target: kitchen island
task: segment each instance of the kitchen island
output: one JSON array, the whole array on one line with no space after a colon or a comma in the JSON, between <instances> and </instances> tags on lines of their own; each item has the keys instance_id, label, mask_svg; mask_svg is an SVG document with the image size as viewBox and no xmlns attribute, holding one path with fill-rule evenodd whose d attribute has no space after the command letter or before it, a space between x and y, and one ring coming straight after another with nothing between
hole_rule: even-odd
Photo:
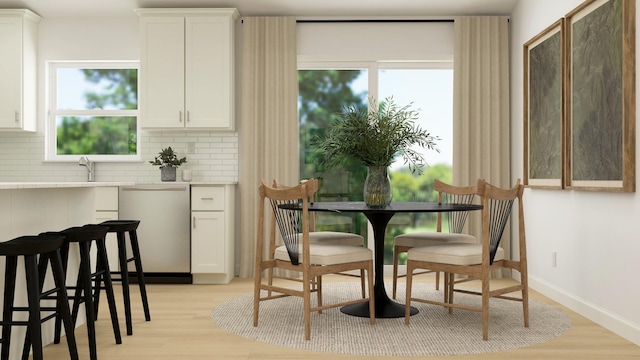
<instances>
[{"instance_id":1,"label":"kitchen island","mask_svg":"<svg viewBox=\"0 0 640 360\"><path fill-rule=\"evenodd\" d=\"M36 234L47 231L57 231L76 226L119 218L118 189L135 185L168 184L159 182L0 182L0 241L6 241L19 236ZM194 284L226 284L234 277L236 252L234 210L236 183L202 182L171 182L171 184L187 184L191 186L192 197L191 212L184 215L191 218L191 270ZM71 252L67 277L68 281L72 282L76 280L79 261L76 252ZM109 255L109 265L112 270L118 269L116 241L107 241L107 251ZM49 321L43 325L43 345L53 342L53 322ZM16 303L26 304L26 288L24 283L18 283L16 287ZM20 340L11 342L11 354L20 354L22 343ZM0 259L0 286L4 287L4 259ZM80 310L77 326L84 323L84 311ZM24 329L16 328L15 332L19 340L24 334ZM20 265L18 277L24 278L24 268ZM45 283L48 288L53 285L52 278L47 278Z\"/></svg>"},{"instance_id":2,"label":"kitchen island","mask_svg":"<svg viewBox=\"0 0 640 360\"><path fill-rule=\"evenodd\" d=\"M56 231L63 230L69 227L98 222L96 218L97 189L104 187L116 187L132 184L128 182L71 182L49 183L0 183L0 241L6 241L24 235L32 235L47 231ZM15 335L10 347L10 353L14 355L22 352L22 340L25 329L17 326L13 331ZM79 263L77 253L73 251L70 254L67 279L72 282L76 280ZM23 280L16 283L16 295L15 304L26 304L26 285ZM54 321L47 321L43 326L43 344L53 343ZM4 257L0 265L0 288L4 288ZM24 279L24 267L19 264L17 279ZM45 288L53 287L53 281L49 272L45 284ZM77 325L84 323L84 311L80 311ZM16 318L23 317L26 321L26 314L15 314Z\"/></svg>"}]
</instances>

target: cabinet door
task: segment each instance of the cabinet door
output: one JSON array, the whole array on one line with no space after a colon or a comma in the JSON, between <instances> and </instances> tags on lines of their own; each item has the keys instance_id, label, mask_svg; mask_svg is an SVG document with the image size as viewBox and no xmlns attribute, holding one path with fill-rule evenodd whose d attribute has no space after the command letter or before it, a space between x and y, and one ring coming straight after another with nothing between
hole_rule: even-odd
<instances>
[{"instance_id":1,"label":"cabinet door","mask_svg":"<svg viewBox=\"0 0 640 360\"><path fill-rule=\"evenodd\" d=\"M186 62L185 66L187 127L192 128L205 128L227 130L232 129L233 90L232 85L233 72L232 67L233 46L231 29L232 23L229 16L195 16L186 18L186 35L185 54Z\"/></svg>"},{"instance_id":2,"label":"cabinet door","mask_svg":"<svg viewBox=\"0 0 640 360\"><path fill-rule=\"evenodd\" d=\"M192 238L191 251L192 257L191 262L192 266L191 273L226 273L226 252L225 216L224 212L192 212Z\"/></svg>"},{"instance_id":3,"label":"cabinet door","mask_svg":"<svg viewBox=\"0 0 640 360\"><path fill-rule=\"evenodd\" d=\"M0 56L0 128L21 128L21 96L22 92L21 81L22 68L21 64L22 60L22 20L18 17L0 17L0 49L2 49L2 56Z\"/></svg>"},{"instance_id":4,"label":"cabinet door","mask_svg":"<svg viewBox=\"0 0 640 360\"><path fill-rule=\"evenodd\" d=\"M169 16L165 17L141 17L141 35L142 39L141 50L141 80L140 105L142 126L146 128L183 128L185 119L184 100L185 93L184 86L184 17Z\"/></svg>"}]
</instances>

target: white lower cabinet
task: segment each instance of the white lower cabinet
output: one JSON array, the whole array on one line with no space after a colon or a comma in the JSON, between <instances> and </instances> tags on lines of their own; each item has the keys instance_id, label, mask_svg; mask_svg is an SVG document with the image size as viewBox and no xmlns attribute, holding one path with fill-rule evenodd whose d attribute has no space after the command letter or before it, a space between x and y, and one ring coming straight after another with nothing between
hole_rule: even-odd
<instances>
[{"instance_id":1,"label":"white lower cabinet","mask_svg":"<svg viewBox=\"0 0 640 360\"><path fill-rule=\"evenodd\" d=\"M226 284L234 277L234 224L233 219L234 185L223 185L199 186L193 185L191 189L191 269L194 284Z\"/></svg>"},{"instance_id":2,"label":"white lower cabinet","mask_svg":"<svg viewBox=\"0 0 640 360\"><path fill-rule=\"evenodd\" d=\"M118 201L118 187L94 187L95 199L95 214L94 223L98 224L108 220L119 220ZM108 257L109 267L111 271L118 271L119 267L118 258L117 238L115 233L108 233L106 244ZM96 248L92 246L92 252L95 253Z\"/></svg>"}]
</instances>

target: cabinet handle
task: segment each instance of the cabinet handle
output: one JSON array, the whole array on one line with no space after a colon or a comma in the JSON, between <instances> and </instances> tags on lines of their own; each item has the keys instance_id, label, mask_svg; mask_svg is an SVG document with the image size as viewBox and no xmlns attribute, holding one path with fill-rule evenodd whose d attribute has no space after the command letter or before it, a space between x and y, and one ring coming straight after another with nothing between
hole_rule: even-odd
<instances>
[{"instance_id":1,"label":"cabinet handle","mask_svg":"<svg viewBox=\"0 0 640 360\"><path fill-rule=\"evenodd\" d=\"M15 111L15 122L18 123L19 123L20 119L20 115L19 111Z\"/></svg>"},{"instance_id":2,"label":"cabinet handle","mask_svg":"<svg viewBox=\"0 0 640 360\"><path fill-rule=\"evenodd\" d=\"M197 228L196 227L196 218L194 215L193 220L193 229Z\"/></svg>"},{"instance_id":3,"label":"cabinet handle","mask_svg":"<svg viewBox=\"0 0 640 360\"><path fill-rule=\"evenodd\" d=\"M207 200L212 201L213 199L213 197L201 197L201 200L204 200L202 201Z\"/></svg>"},{"instance_id":4,"label":"cabinet handle","mask_svg":"<svg viewBox=\"0 0 640 360\"><path fill-rule=\"evenodd\" d=\"M179 111L179 122L182 122L182 111Z\"/></svg>"},{"instance_id":5,"label":"cabinet handle","mask_svg":"<svg viewBox=\"0 0 640 360\"><path fill-rule=\"evenodd\" d=\"M186 121L189 122L190 122L190 112L188 111L186 111Z\"/></svg>"}]
</instances>

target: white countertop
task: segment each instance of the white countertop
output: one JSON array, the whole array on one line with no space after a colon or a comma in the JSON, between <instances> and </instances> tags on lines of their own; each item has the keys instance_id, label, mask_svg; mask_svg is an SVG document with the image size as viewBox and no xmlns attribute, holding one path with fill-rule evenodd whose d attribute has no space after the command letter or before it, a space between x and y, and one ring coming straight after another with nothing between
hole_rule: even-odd
<instances>
[{"instance_id":1,"label":"white countertop","mask_svg":"<svg viewBox=\"0 0 640 360\"><path fill-rule=\"evenodd\" d=\"M169 184L186 185L186 184L193 185L234 185L229 183L203 182L146 182L142 183L130 182L104 182L99 181L95 182L0 182L0 190L7 189L35 189L58 188L69 188L92 187L128 186L137 185L156 185L161 184L165 185Z\"/></svg>"},{"instance_id":2,"label":"white countertop","mask_svg":"<svg viewBox=\"0 0 640 360\"><path fill-rule=\"evenodd\" d=\"M0 182L0 189L17 189L60 188L94 187L113 186L119 186L134 185L134 182Z\"/></svg>"}]
</instances>

